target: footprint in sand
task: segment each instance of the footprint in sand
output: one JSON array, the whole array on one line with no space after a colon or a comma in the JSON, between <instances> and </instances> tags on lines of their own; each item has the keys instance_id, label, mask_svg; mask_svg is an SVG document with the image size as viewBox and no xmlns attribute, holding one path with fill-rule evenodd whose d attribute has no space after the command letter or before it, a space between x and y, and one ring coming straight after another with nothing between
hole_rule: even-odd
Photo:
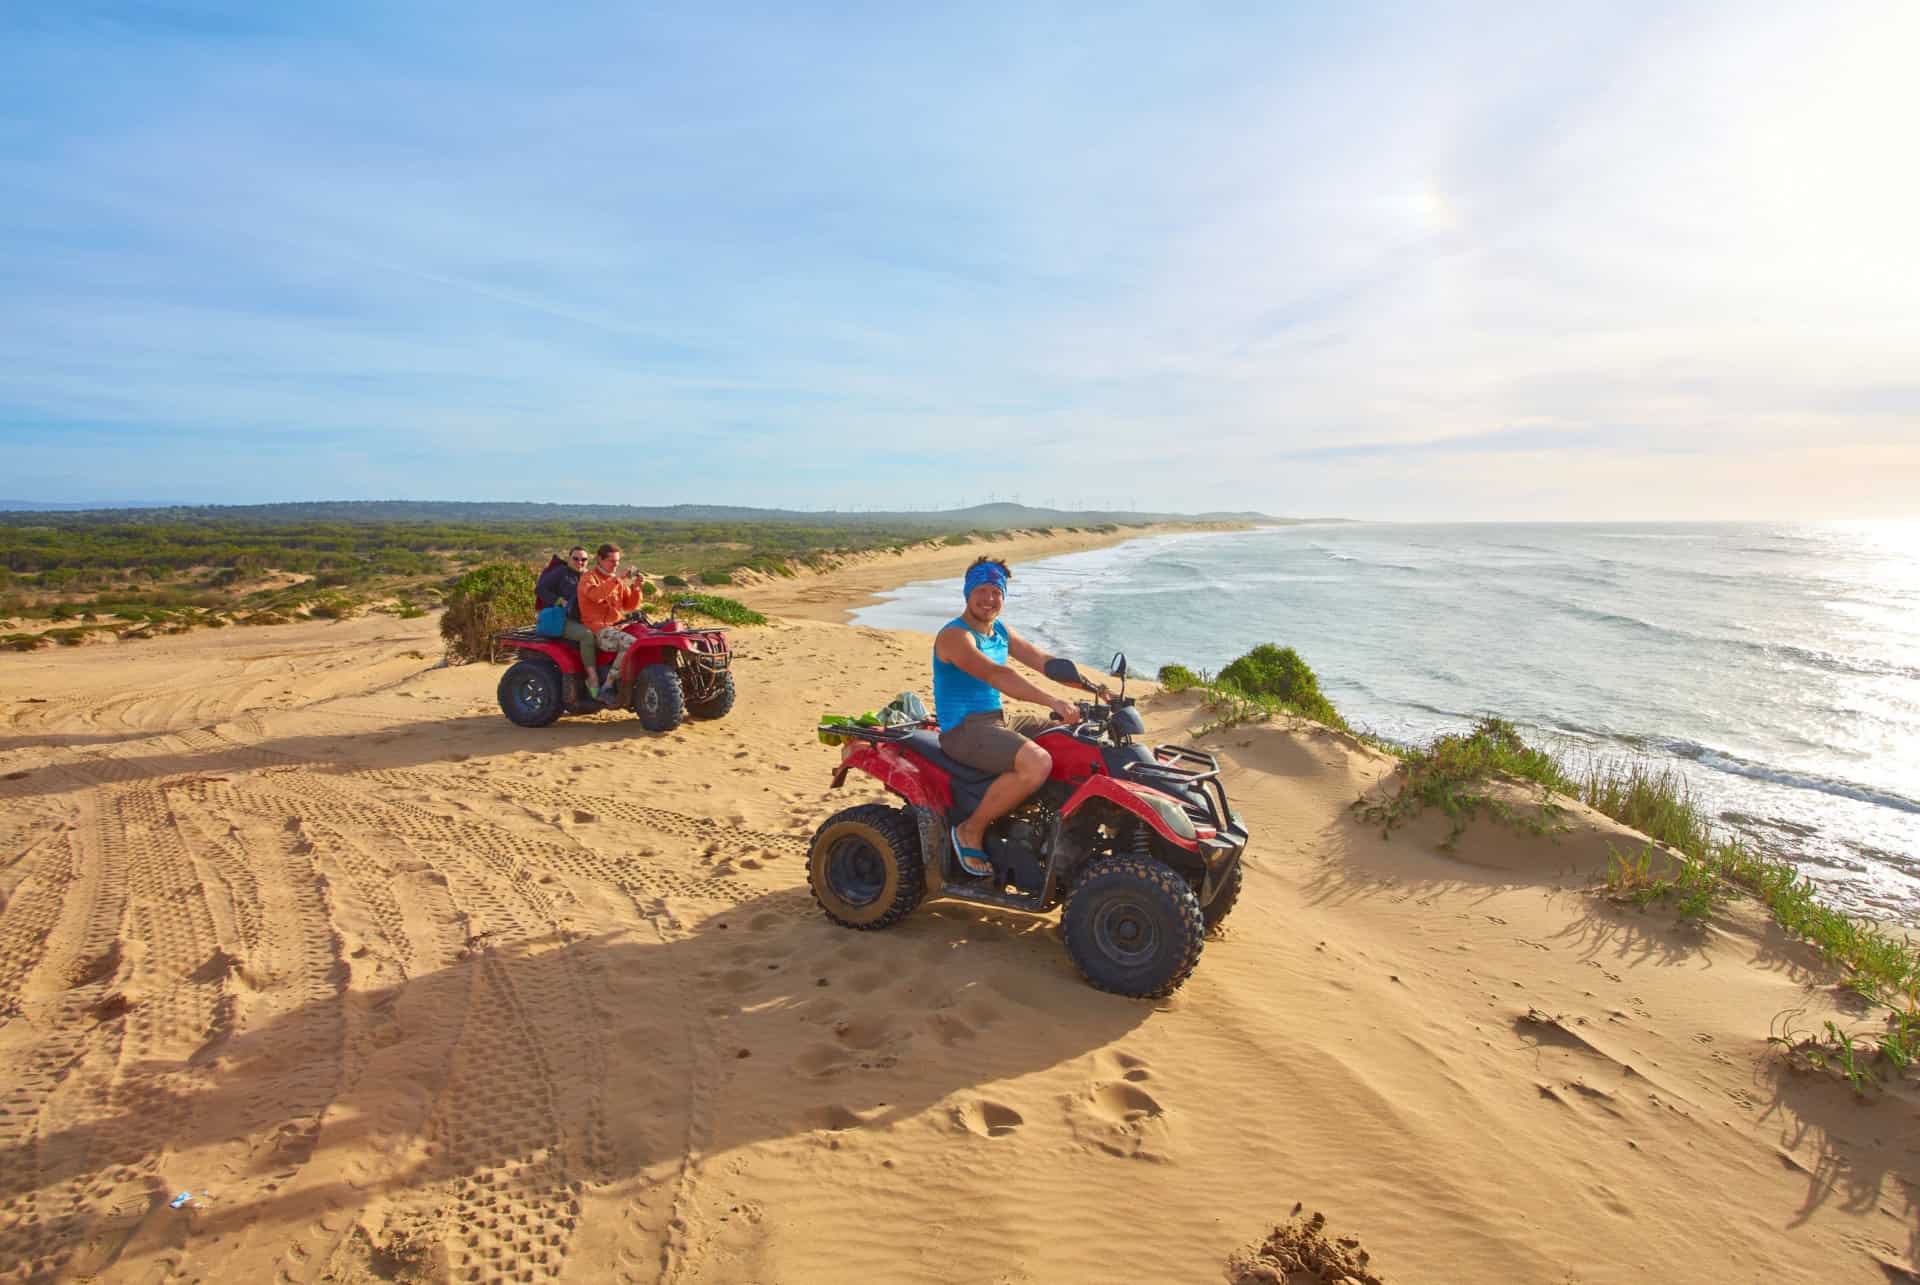
<instances>
[{"instance_id":1,"label":"footprint in sand","mask_svg":"<svg viewBox=\"0 0 1920 1285\"><path fill-rule=\"evenodd\" d=\"M895 1040L896 1032L893 1021L883 1018L876 1020L866 1019L842 1020L834 1023L833 1030L836 1037L846 1047L864 1051L878 1048Z\"/></svg>"},{"instance_id":2,"label":"footprint in sand","mask_svg":"<svg viewBox=\"0 0 1920 1285\"><path fill-rule=\"evenodd\" d=\"M1136 1084L1153 1078L1145 1060L1127 1052L1118 1049L1104 1051L1095 1055L1094 1062L1097 1075L1102 1079L1117 1078Z\"/></svg>"},{"instance_id":3,"label":"footprint in sand","mask_svg":"<svg viewBox=\"0 0 1920 1285\"><path fill-rule=\"evenodd\" d=\"M929 1023L930 1028L938 1040L944 1045L950 1047L975 1038L976 1030L965 1022L944 1012L934 1014Z\"/></svg>"},{"instance_id":4,"label":"footprint in sand","mask_svg":"<svg viewBox=\"0 0 1920 1285\"><path fill-rule=\"evenodd\" d=\"M832 1104L810 1110L804 1120L808 1128L817 1130L842 1131L863 1127L869 1120L844 1105Z\"/></svg>"},{"instance_id":5,"label":"footprint in sand","mask_svg":"<svg viewBox=\"0 0 1920 1285\"><path fill-rule=\"evenodd\" d=\"M1063 1100L1068 1123L1078 1138L1116 1157L1160 1162L1169 1159L1170 1115L1159 1099L1141 1085L1152 1077L1144 1060L1119 1050L1108 1050L1094 1056L1095 1077L1083 1092L1066 1096Z\"/></svg>"},{"instance_id":6,"label":"footprint in sand","mask_svg":"<svg viewBox=\"0 0 1920 1285\"><path fill-rule=\"evenodd\" d=\"M1133 1083L1119 1082L1097 1086L1088 1097L1092 1114L1098 1118L1117 1124L1130 1124L1162 1116L1164 1111L1157 1099Z\"/></svg>"},{"instance_id":7,"label":"footprint in sand","mask_svg":"<svg viewBox=\"0 0 1920 1285\"><path fill-rule=\"evenodd\" d=\"M1005 1137L1017 1131L1026 1122L1020 1112L1006 1105L986 1100L977 1100L960 1104L952 1109L952 1118L956 1127L979 1136L991 1138Z\"/></svg>"},{"instance_id":8,"label":"footprint in sand","mask_svg":"<svg viewBox=\"0 0 1920 1285\"><path fill-rule=\"evenodd\" d=\"M802 1052L792 1063L793 1069L800 1074L812 1078L826 1078L850 1070L854 1064L844 1050L824 1043Z\"/></svg>"}]
</instances>

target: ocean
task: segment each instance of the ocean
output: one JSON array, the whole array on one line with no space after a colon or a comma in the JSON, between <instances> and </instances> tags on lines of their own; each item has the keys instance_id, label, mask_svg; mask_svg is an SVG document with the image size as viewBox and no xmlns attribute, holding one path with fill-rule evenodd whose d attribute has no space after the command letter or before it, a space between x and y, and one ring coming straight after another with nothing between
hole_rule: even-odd
<instances>
[{"instance_id":1,"label":"ocean","mask_svg":"<svg viewBox=\"0 0 1920 1285\"><path fill-rule=\"evenodd\" d=\"M1003 618L1047 649L1093 667L1124 650L1135 673L1150 674L1169 661L1213 671L1261 641L1295 647L1319 675L1323 691L1354 726L1413 744L1495 713L1578 759L1588 754L1648 756L1678 770L1721 824L1800 867L1833 906L1884 920L1920 925L1920 522L1808 524L1316 524L1148 537L1100 550L1018 565ZM932 631L959 611L957 581L908 584L856 614L858 624Z\"/></svg>"}]
</instances>

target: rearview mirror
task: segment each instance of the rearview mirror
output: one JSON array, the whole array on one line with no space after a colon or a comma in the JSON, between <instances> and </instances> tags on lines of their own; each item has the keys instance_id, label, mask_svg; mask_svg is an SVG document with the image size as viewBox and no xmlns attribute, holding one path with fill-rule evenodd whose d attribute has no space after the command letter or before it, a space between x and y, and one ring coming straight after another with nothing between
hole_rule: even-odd
<instances>
[{"instance_id":1,"label":"rearview mirror","mask_svg":"<svg viewBox=\"0 0 1920 1285\"><path fill-rule=\"evenodd\" d=\"M1124 680L1128 675L1127 662L1124 653L1116 653L1110 665L1110 675Z\"/></svg>"}]
</instances>

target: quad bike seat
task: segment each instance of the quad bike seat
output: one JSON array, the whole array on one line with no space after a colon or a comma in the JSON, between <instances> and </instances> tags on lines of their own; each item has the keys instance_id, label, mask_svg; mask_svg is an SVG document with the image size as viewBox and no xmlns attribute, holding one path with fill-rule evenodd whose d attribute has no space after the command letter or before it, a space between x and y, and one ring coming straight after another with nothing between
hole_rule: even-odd
<instances>
[{"instance_id":1,"label":"quad bike seat","mask_svg":"<svg viewBox=\"0 0 1920 1285\"><path fill-rule=\"evenodd\" d=\"M998 774L981 771L961 763L947 755L940 747L937 733L930 730L919 730L907 734L900 743L947 773L954 784L986 784L991 782Z\"/></svg>"},{"instance_id":2,"label":"quad bike seat","mask_svg":"<svg viewBox=\"0 0 1920 1285\"><path fill-rule=\"evenodd\" d=\"M997 774L981 771L963 764L947 755L939 746L937 731L919 730L907 734L902 740L902 746L948 773L952 803L947 819L957 822L969 815L976 809Z\"/></svg>"}]
</instances>

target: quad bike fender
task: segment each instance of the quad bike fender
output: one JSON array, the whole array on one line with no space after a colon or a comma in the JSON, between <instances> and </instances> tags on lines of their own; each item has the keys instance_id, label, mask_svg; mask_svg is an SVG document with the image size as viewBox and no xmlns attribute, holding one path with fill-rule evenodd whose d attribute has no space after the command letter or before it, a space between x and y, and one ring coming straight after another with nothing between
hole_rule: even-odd
<instances>
[{"instance_id":1,"label":"quad bike fender","mask_svg":"<svg viewBox=\"0 0 1920 1285\"><path fill-rule=\"evenodd\" d=\"M1203 907L1227 884L1246 844L1245 832L1237 829L1226 837L1198 829L1176 800L1147 786L1098 774L1085 781L1061 809L1061 831L1066 832L1072 818L1088 807L1116 807L1141 820L1167 845L1174 865L1185 867L1194 880L1197 899ZM1058 859L1049 866L1047 890L1052 895L1060 872ZM1056 857L1065 856L1060 844L1056 843Z\"/></svg>"},{"instance_id":2,"label":"quad bike fender","mask_svg":"<svg viewBox=\"0 0 1920 1285\"><path fill-rule=\"evenodd\" d=\"M520 651L525 659L530 653L543 656L553 663L563 674L580 674L585 672L579 658L578 646L569 640L544 640L536 641L502 637L498 642L499 647Z\"/></svg>"},{"instance_id":3,"label":"quad bike fender","mask_svg":"<svg viewBox=\"0 0 1920 1285\"><path fill-rule=\"evenodd\" d=\"M833 771L832 786L840 789L848 772L855 770L866 772L913 806L932 809L937 815L944 816L951 805L951 791L944 778L915 759L903 754L894 746L861 741L848 741L843 750L841 764Z\"/></svg>"},{"instance_id":4,"label":"quad bike fender","mask_svg":"<svg viewBox=\"0 0 1920 1285\"><path fill-rule=\"evenodd\" d=\"M668 631L635 628L626 630L636 640L623 657L623 670L630 675L652 664L674 664L677 658L675 653L686 653L697 658L717 658L724 667L731 654L723 633L711 631Z\"/></svg>"},{"instance_id":5,"label":"quad bike fender","mask_svg":"<svg viewBox=\"0 0 1920 1285\"><path fill-rule=\"evenodd\" d=\"M1198 853L1198 841L1191 824L1174 801L1147 787L1101 774L1086 779L1060 809L1063 824L1097 800L1102 800L1131 814L1143 821L1165 841L1186 852ZM1179 816L1187 833L1181 833L1169 819L1169 812Z\"/></svg>"}]
</instances>

